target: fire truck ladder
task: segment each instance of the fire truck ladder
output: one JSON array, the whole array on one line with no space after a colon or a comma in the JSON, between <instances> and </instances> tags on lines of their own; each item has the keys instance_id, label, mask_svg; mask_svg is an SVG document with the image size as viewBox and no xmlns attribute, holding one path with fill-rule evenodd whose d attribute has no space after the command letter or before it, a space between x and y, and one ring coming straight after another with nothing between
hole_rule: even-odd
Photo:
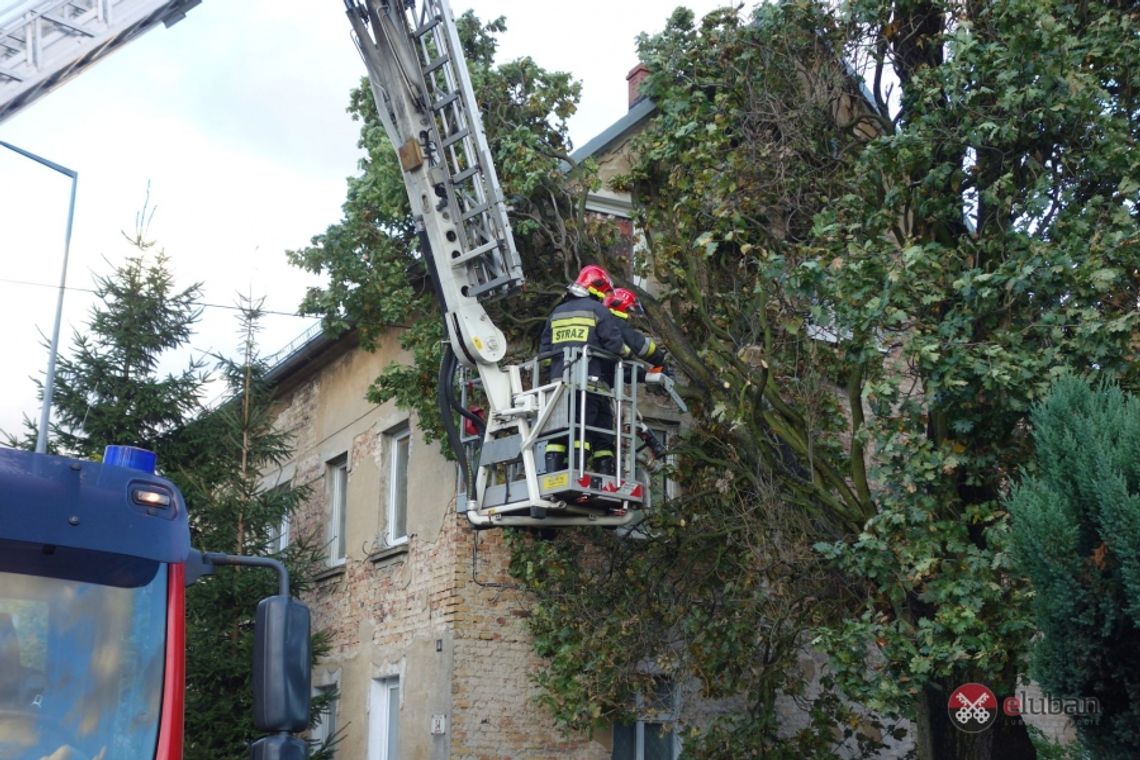
<instances>
[{"instance_id":1,"label":"fire truck ladder","mask_svg":"<svg viewBox=\"0 0 1140 760\"><path fill-rule=\"evenodd\" d=\"M554 389L537 393L518 366L499 367L507 348L505 337L488 316L482 302L515 292L524 282L522 267L512 236L501 189L492 160L452 14L446 0L344 0L357 43L367 69L378 114L396 151L421 240L421 252L430 269L456 361L444 360L445 373L454 377L455 363L477 371L488 408L477 475L468 478L471 498L460 507L474 526L538 525L627 524L634 517L593 510L586 514L541 489L536 455ZM445 419L450 419L458 403L453 396L440 402ZM458 435L449 435L454 449L462 449ZM441 387L449 388L453 380L441 378Z\"/></svg>"},{"instance_id":2,"label":"fire truck ladder","mask_svg":"<svg viewBox=\"0 0 1140 760\"><path fill-rule=\"evenodd\" d=\"M189 9L199 4L201 0L19 0L0 7L0 122L120 47L161 22L168 27L181 20Z\"/></svg>"},{"instance_id":3,"label":"fire truck ladder","mask_svg":"<svg viewBox=\"0 0 1140 760\"><path fill-rule=\"evenodd\" d=\"M380 114L392 142L398 149L402 168L407 173L426 163L435 183L431 188L435 196L422 211L427 218L437 212L444 222L455 227L459 238L449 241L446 259L456 278L464 284L461 295L481 300L511 294L525 280L509 227L501 189L491 158L454 22L444 0L429 0L419 3L369 0L365 5L348 2L359 46L369 71ZM417 113L419 124L405 125L385 70L393 63Z\"/></svg>"}]
</instances>

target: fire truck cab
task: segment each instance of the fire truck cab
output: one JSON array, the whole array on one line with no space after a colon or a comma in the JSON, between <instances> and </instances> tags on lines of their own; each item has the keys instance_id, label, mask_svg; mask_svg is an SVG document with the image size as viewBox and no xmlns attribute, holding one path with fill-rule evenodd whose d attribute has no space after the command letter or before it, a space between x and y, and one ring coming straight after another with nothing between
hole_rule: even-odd
<instances>
[{"instance_id":1,"label":"fire truck cab","mask_svg":"<svg viewBox=\"0 0 1140 760\"><path fill-rule=\"evenodd\" d=\"M186 505L177 487L154 473L154 454L138 449L109 446L103 463L0 448L0 667L0 760L107 760L111 758L175 760L182 757L185 674L185 590L186 582L220 564L278 565L273 559L206 554L191 550ZM305 743L288 734L307 726L309 669L308 610L288 596L288 579L281 567L282 594L261 601L257 613L254 671L254 722L259 730L276 732L254 744L255 758L304 758Z\"/></svg>"}]
</instances>

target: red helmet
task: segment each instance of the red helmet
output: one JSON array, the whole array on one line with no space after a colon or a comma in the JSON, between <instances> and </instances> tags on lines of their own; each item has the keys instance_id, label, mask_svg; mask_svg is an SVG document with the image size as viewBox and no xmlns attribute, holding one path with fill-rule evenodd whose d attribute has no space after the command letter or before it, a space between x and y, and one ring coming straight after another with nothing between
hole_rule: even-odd
<instances>
[{"instance_id":1,"label":"red helmet","mask_svg":"<svg viewBox=\"0 0 1140 760\"><path fill-rule=\"evenodd\" d=\"M636 295L630 290L623 288L616 288L605 300L605 306L612 311L619 312L623 314L636 313L640 313L640 307L638 303Z\"/></svg>"},{"instance_id":2,"label":"red helmet","mask_svg":"<svg viewBox=\"0 0 1140 760\"><path fill-rule=\"evenodd\" d=\"M582 268L573 284L568 287L571 293L578 296L592 295L600 300L613 291L612 281L606 270L599 266L591 264Z\"/></svg>"}]
</instances>

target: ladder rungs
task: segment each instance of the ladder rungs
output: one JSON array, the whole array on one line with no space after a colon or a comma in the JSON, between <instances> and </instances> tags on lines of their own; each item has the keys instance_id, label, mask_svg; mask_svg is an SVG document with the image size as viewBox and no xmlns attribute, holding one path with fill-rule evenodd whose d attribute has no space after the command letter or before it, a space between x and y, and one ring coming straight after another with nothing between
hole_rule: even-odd
<instances>
[{"instance_id":1,"label":"ladder rungs","mask_svg":"<svg viewBox=\"0 0 1140 760\"><path fill-rule=\"evenodd\" d=\"M493 207L493 202L487 202L474 207L462 214L462 219L466 221L485 212Z\"/></svg>"},{"instance_id":2,"label":"ladder rungs","mask_svg":"<svg viewBox=\"0 0 1140 760\"><path fill-rule=\"evenodd\" d=\"M68 30L86 37L94 37L93 33L85 29L60 18L54 14L42 13L40 18L44 19Z\"/></svg>"},{"instance_id":3,"label":"ladder rungs","mask_svg":"<svg viewBox=\"0 0 1140 760\"><path fill-rule=\"evenodd\" d=\"M467 262L497 248L502 244L501 241L495 240L484 244L462 254L458 257L453 258L450 263L453 266Z\"/></svg>"},{"instance_id":4,"label":"ladder rungs","mask_svg":"<svg viewBox=\"0 0 1140 760\"><path fill-rule=\"evenodd\" d=\"M471 132L467 129L461 129L445 138L442 143L442 147L446 148L467 137Z\"/></svg>"},{"instance_id":5,"label":"ladder rungs","mask_svg":"<svg viewBox=\"0 0 1140 760\"><path fill-rule=\"evenodd\" d=\"M484 293L503 290L505 294L513 290L518 287L518 282L516 279L506 275L502 275L480 284L473 285L469 287L469 292L476 297Z\"/></svg>"},{"instance_id":6,"label":"ladder rungs","mask_svg":"<svg viewBox=\"0 0 1140 760\"><path fill-rule=\"evenodd\" d=\"M459 93L452 93L432 103L430 107L433 111L438 112L457 100L459 97Z\"/></svg>"},{"instance_id":7,"label":"ladder rungs","mask_svg":"<svg viewBox=\"0 0 1140 760\"><path fill-rule=\"evenodd\" d=\"M477 166L472 166L451 177L450 180L453 186L461 184L475 175L480 171L480 167L476 165Z\"/></svg>"},{"instance_id":8,"label":"ladder rungs","mask_svg":"<svg viewBox=\"0 0 1140 760\"><path fill-rule=\"evenodd\" d=\"M450 62L450 55L444 54L439 57L431 61L424 66L424 71L425 75L429 75Z\"/></svg>"},{"instance_id":9,"label":"ladder rungs","mask_svg":"<svg viewBox=\"0 0 1140 760\"><path fill-rule=\"evenodd\" d=\"M442 21L439 16L434 16L431 20L422 26L412 31L410 35L418 39L420 38L439 25Z\"/></svg>"}]
</instances>

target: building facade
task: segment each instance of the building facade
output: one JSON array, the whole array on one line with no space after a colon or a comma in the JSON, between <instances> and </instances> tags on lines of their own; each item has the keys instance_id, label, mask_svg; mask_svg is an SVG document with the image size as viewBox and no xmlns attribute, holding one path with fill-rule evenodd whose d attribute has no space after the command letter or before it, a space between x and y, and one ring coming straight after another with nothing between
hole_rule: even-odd
<instances>
[{"instance_id":1,"label":"building facade","mask_svg":"<svg viewBox=\"0 0 1140 760\"><path fill-rule=\"evenodd\" d=\"M374 353L358 349L351 335L336 341L317 335L276 366L271 376L276 388L278 424L295 435L293 460L265 476L265 487L308 485L311 497L288 525L286 536L309 536L326 546L325 566L305 600L312 608L314 629L326 632L332 652L313 671L313 687L318 691L335 687L339 697L315 734L339 736L336 757L366 760L469 758L610 758L612 734L564 738L535 703L531 675L539 665L527 630L528 600L507 575L508 554L501 531L475 532L456 510L458 471L417 429L414 418L391 402L377 406L364 400L369 385L390 361L400 358L394 333Z\"/></svg>"}]
</instances>

